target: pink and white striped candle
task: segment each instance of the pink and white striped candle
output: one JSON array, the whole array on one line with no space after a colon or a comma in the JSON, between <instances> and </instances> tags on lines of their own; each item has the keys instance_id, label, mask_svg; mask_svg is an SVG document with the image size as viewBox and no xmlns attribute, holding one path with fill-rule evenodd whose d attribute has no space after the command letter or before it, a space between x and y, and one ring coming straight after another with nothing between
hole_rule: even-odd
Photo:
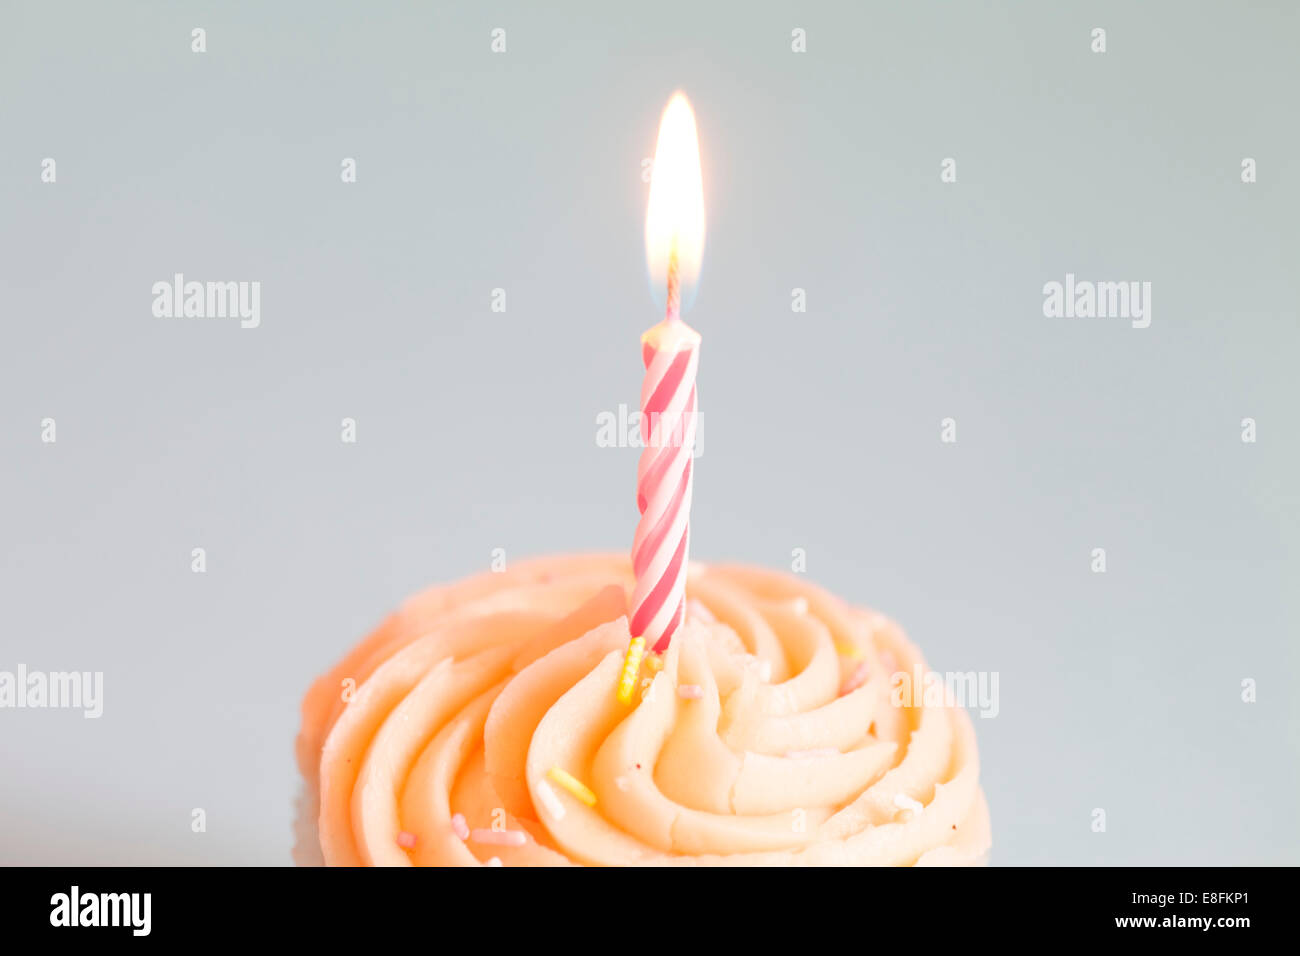
<instances>
[{"instance_id":1,"label":"pink and white striped candle","mask_svg":"<svg viewBox=\"0 0 1300 956\"><path fill-rule=\"evenodd\" d=\"M641 430L644 447L639 461L637 502L640 513L631 556L636 579L631 601L630 628L633 635L644 637L652 650L662 654L684 617L694 445L697 416L696 374L698 365L700 336L681 320L673 307L676 289L671 290L668 318L643 335L643 359L646 369L641 398Z\"/></svg>"},{"instance_id":2,"label":"pink and white striped candle","mask_svg":"<svg viewBox=\"0 0 1300 956\"><path fill-rule=\"evenodd\" d=\"M694 446L698 419L696 381L701 337L681 319L682 288L698 276L704 235L702 183L694 115L684 95L677 93L670 101L662 117L652 176L646 230L647 259L652 278L667 290L665 319L642 335L642 357L646 370L641 393L641 433L644 447L638 466L637 503L640 514L632 551L635 585L630 599L629 620L632 637L642 637L653 652L663 653L684 618Z\"/></svg>"}]
</instances>

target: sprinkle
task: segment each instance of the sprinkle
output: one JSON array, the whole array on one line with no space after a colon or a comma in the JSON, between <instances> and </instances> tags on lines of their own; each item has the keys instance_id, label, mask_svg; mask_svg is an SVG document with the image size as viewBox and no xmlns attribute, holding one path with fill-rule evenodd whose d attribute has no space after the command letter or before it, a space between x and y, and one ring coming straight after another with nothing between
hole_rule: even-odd
<instances>
[{"instance_id":1,"label":"sprinkle","mask_svg":"<svg viewBox=\"0 0 1300 956\"><path fill-rule=\"evenodd\" d=\"M703 689L700 685L694 684L681 684L677 689L678 696L685 699L701 699L703 696Z\"/></svg>"},{"instance_id":2,"label":"sprinkle","mask_svg":"<svg viewBox=\"0 0 1300 956\"><path fill-rule=\"evenodd\" d=\"M625 792L629 789L630 784L626 776L621 775L615 778L615 784L618 789Z\"/></svg>"},{"instance_id":3,"label":"sprinkle","mask_svg":"<svg viewBox=\"0 0 1300 956\"><path fill-rule=\"evenodd\" d=\"M506 846L524 846L528 840L524 831L512 830L495 831L490 829L476 828L469 835L471 840L478 843Z\"/></svg>"},{"instance_id":4,"label":"sprinkle","mask_svg":"<svg viewBox=\"0 0 1300 956\"><path fill-rule=\"evenodd\" d=\"M416 846L417 838L415 834L406 831L402 831L397 834L396 841L399 846L409 849Z\"/></svg>"},{"instance_id":5,"label":"sprinkle","mask_svg":"<svg viewBox=\"0 0 1300 956\"><path fill-rule=\"evenodd\" d=\"M802 596L797 596L790 601L790 605L795 613L802 616L808 613L809 607L807 599Z\"/></svg>"},{"instance_id":6,"label":"sprinkle","mask_svg":"<svg viewBox=\"0 0 1300 956\"><path fill-rule=\"evenodd\" d=\"M565 808L554 791L549 784L543 780L537 782L536 789L538 796L546 810L554 819L559 820L563 819L566 812Z\"/></svg>"},{"instance_id":7,"label":"sprinkle","mask_svg":"<svg viewBox=\"0 0 1300 956\"><path fill-rule=\"evenodd\" d=\"M908 810L918 814L923 811L924 805L904 793L900 793L895 795L893 802L900 810Z\"/></svg>"},{"instance_id":8,"label":"sprinkle","mask_svg":"<svg viewBox=\"0 0 1300 956\"><path fill-rule=\"evenodd\" d=\"M836 647L838 654L855 661L859 661L863 659L865 655L861 648L856 645L837 642Z\"/></svg>"},{"instance_id":9,"label":"sprinkle","mask_svg":"<svg viewBox=\"0 0 1300 956\"><path fill-rule=\"evenodd\" d=\"M588 806L594 806L597 801L596 794L585 785L561 768L552 766L547 772L548 778L565 789Z\"/></svg>"},{"instance_id":10,"label":"sprinkle","mask_svg":"<svg viewBox=\"0 0 1300 956\"><path fill-rule=\"evenodd\" d=\"M793 750L785 752L784 757L787 759L811 759L832 756L838 756L842 753L834 748L826 747L828 748L820 748L801 750Z\"/></svg>"},{"instance_id":11,"label":"sprinkle","mask_svg":"<svg viewBox=\"0 0 1300 956\"><path fill-rule=\"evenodd\" d=\"M657 673L662 670L664 665L663 656L657 653L651 652L645 655L643 662L644 666L652 673Z\"/></svg>"},{"instance_id":12,"label":"sprinkle","mask_svg":"<svg viewBox=\"0 0 1300 956\"><path fill-rule=\"evenodd\" d=\"M770 682L772 670L772 662L769 660L762 660L749 653L746 657L746 666L755 670L759 677L764 682Z\"/></svg>"},{"instance_id":13,"label":"sprinkle","mask_svg":"<svg viewBox=\"0 0 1300 956\"><path fill-rule=\"evenodd\" d=\"M846 695L860 687L865 683L869 675L868 662L862 661L855 668L843 684L840 691L840 696Z\"/></svg>"},{"instance_id":14,"label":"sprinkle","mask_svg":"<svg viewBox=\"0 0 1300 956\"><path fill-rule=\"evenodd\" d=\"M494 856L487 861L486 866L491 867L502 867L503 864L499 857Z\"/></svg>"},{"instance_id":15,"label":"sprinkle","mask_svg":"<svg viewBox=\"0 0 1300 956\"><path fill-rule=\"evenodd\" d=\"M470 835L470 831L466 819L462 813L457 813L452 816L451 821L452 829L456 836L463 841L468 839Z\"/></svg>"},{"instance_id":16,"label":"sprinkle","mask_svg":"<svg viewBox=\"0 0 1300 956\"><path fill-rule=\"evenodd\" d=\"M625 704L630 703L636 686L639 669L645 647L645 639L641 637L631 639L626 655L623 668L617 691L617 697L620 702Z\"/></svg>"}]
</instances>

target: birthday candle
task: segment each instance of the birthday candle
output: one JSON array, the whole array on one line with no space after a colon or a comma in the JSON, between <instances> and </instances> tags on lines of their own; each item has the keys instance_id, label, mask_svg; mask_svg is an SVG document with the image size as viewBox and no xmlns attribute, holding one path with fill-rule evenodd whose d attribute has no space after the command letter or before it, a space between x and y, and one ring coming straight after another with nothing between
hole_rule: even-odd
<instances>
[{"instance_id":1,"label":"birthday candle","mask_svg":"<svg viewBox=\"0 0 1300 956\"><path fill-rule=\"evenodd\" d=\"M701 337L681 319L682 285L698 273L704 234L702 186L694 115L684 95L677 93L664 111L653 169L646 227L647 259L653 279L662 275L667 294L665 319L642 335L642 357L646 370L641 393L641 431L644 448L638 465L637 502L640 513L632 551L635 584L630 602L629 624L633 637L642 637L654 652L663 653L684 616L693 467L692 459L697 425L696 377Z\"/></svg>"}]
</instances>

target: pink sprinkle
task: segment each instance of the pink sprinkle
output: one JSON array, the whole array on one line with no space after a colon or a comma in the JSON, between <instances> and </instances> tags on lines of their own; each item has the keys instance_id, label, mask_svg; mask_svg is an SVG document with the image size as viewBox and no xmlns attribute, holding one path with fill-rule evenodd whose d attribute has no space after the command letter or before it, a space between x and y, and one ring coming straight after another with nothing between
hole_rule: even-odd
<instances>
[{"instance_id":1,"label":"pink sprinkle","mask_svg":"<svg viewBox=\"0 0 1300 956\"><path fill-rule=\"evenodd\" d=\"M832 756L839 756L841 752L834 748L814 748L816 749L798 750L787 751L784 755L786 759L809 759Z\"/></svg>"},{"instance_id":2,"label":"pink sprinkle","mask_svg":"<svg viewBox=\"0 0 1300 956\"><path fill-rule=\"evenodd\" d=\"M692 684L683 684L678 687L678 696L687 699L701 699L703 696L703 689L700 685Z\"/></svg>"},{"instance_id":3,"label":"pink sprinkle","mask_svg":"<svg viewBox=\"0 0 1300 956\"><path fill-rule=\"evenodd\" d=\"M415 834L405 831L400 831L397 836L396 841L399 846L410 849L416 846L417 838Z\"/></svg>"},{"instance_id":4,"label":"pink sprinkle","mask_svg":"<svg viewBox=\"0 0 1300 956\"><path fill-rule=\"evenodd\" d=\"M451 821L452 829L456 836L463 841L468 839L470 835L470 831L466 819L462 813L457 813L452 816Z\"/></svg>"},{"instance_id":5,"label":"pink sprinkle","mask_svg":"<svg viewBox=\"0 0 1300 956\"><path fill-rule=\"evenodd\" d=\"M497 857L492 857L487 861L486 866L491 867L502 867L503 865L502 861Z\"/></svg>"},{"instance_id":6,"label":"pink sprinkle","mask_svg":"<svg viewBox=\"0 0 1300 956\"><path fill-rule=\"evenodd\" d=\"M471 831L470 839L476 842L481 843L505 846L524 846L527 840L526 835L523 831L508 830L500 831L495 831L488 829L477 828Z\"/></svg>"},{"instance_id":7,"label":"pink sprinkle","mask_svg":"<svg viewBox=\"0 0 1300 956\"><path fill-rule=\"evenodd\" d=\"M869 673L867 662L863 661L858 664L843 685L840 691L840 696L843 696L855 690L864 684L868 677Z\"/></svg>"}]
</instances>

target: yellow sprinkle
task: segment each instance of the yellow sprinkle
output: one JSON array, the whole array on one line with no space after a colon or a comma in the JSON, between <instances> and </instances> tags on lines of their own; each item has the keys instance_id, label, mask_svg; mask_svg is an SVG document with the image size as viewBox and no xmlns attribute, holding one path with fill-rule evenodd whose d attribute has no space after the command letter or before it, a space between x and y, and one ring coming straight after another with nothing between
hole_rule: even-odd
<instances>
[{"instance_id":1,"label":"yellow sprinkle","mask_svg":"<svg viewBox=\"0 0 1300 956\"><path fill-rule=\"evenodd\" d=\"M645 656L644 660L644 664L651 673L658 673L664 667L663 657L659 654L652 652Z\"/></svg>"},{"instance_id":2,"label":"yellow sprinkle","mask_svg":"<svg viewBox=\"0 0 1300 956\"><path fill-rule=\"evenodd\" d=\"M862 660L865 656L864 652L857 646L848 644L838 643L837 648L838 653L855 661Z\"/></svg>"},{"instance_id":3,"label":"yellow sprinkle","mask_svg":"<svg viewBox=\"0 0 1300 956\"><path fill-rule=\"evenodd\" d=\"M626 655L622 672L617 691L618 700L623 703L630 703L636 686L639 670L645 647L645 638L637 637L631 640Z\"/></svg>"},{"instance_id":4,"label":"yellow sprinkle","mask_svg":"<svg viewBox=\"0 0 1300 956\"><path fill-rule=\"evenodd\" d=\"M549 779L569 792L588 806L595 806L597 799L595 793L578 780L561 768L552 766L548 771L547 775Z\"/></svg>"}]
</instances>

